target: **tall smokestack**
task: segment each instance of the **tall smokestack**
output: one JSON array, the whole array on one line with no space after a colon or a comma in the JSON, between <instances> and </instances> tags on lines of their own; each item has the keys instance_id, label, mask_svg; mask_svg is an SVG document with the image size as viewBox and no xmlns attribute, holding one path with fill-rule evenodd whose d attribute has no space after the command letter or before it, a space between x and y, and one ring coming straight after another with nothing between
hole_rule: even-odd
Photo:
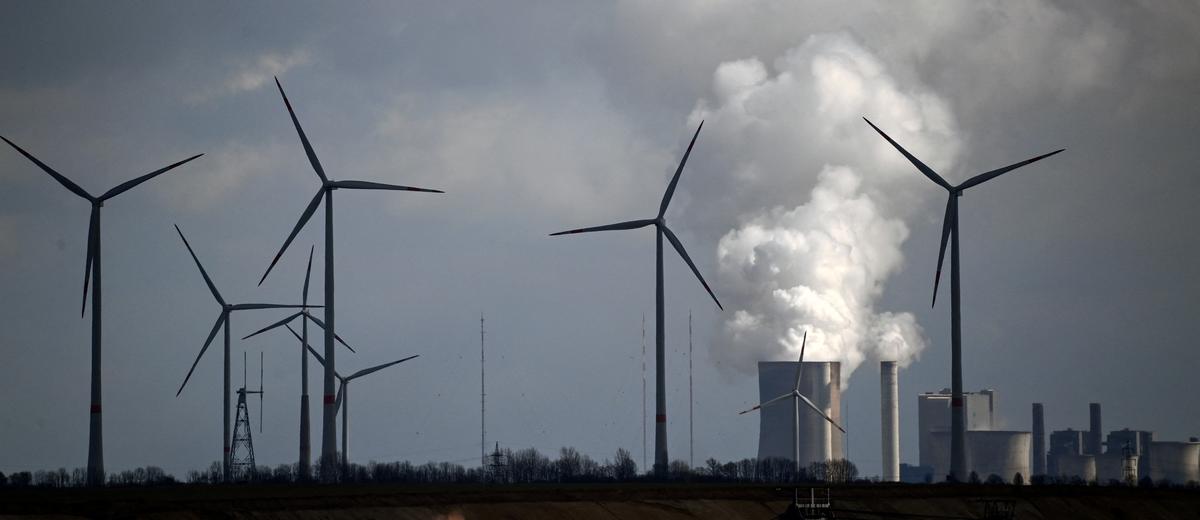
<instances>
[{"instance_id":1,"label":"tall smokestack","mask_svg":"<svg viewBox=\"0 0 1200 520\"><path fill-rule=\"evenodd\" d=\"M1099 403L1089 403L1090 415L1090 428L1086 444L1087 454L1100 455L1102 451L1102 438L1101 407Z\"/></svg>"},{"instance_id":2,"label":"tall smokestack","mask_svg":"<svg viewBox=\"0 0 1200 520\"><path fill-rule=\"evenodd\" d=\"M897 376L897 363L893 361L882 361L880 365L881 373L881 423L882 455L882 480L886 482L900 482L899 468L900 461L899 454L898 381Z\"/></svg>"},{"instance_id":3,"label":"tall smokestack","mask_svg":"<svg viewBox=\"0 0 1200 520\"><path fill-rule=\"evenodd\" d=\"M1032 412L1032 475L1046 475L1046 468L1045 432L1044 425L1044 411L1042 403L1032 403Z\"/></svg>"}]
</instances>

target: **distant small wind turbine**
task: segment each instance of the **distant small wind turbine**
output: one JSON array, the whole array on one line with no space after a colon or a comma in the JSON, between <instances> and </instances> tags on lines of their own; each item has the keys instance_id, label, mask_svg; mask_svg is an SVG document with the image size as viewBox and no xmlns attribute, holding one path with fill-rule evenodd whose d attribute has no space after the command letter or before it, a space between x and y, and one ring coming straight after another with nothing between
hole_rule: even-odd
<instances>
[{"instance_id":1,"label":"distant small wind turbine","mask_svg":"<svg viewBox=\"0 0 1200 520\"><path fill-rule=\"evenodd\" d=\"M100 231L101 209L106 201L150 179L204 155L199 154L123 183L98 196L94 196L5 137L0 136L5 142L48 174L70 191L91 203L91 209L86 252L85 275L81 316L86 312L89 278L94 278L92 289L92 337L89 436L87 475L87 486L102 486L105 482L102 430L101 339L102 324L101 307L101 235Z\"/></svg>"},{"instance_id":2,"label":"distant small wind turbine","mask_svg":"<svg viewBox=\"0 0 1200 520\"><path fill-rule=\"evenodd\" d=\"M303 308L305 305L294 305L259 303L247 303L233 304L226 302L205 270L188 242L176 224L176 230L189 252L214 298L221 306L221 311L211 331L177 392L177 398L186 385L200 360L213 340L219 329L224 325L224 346L223 395L223 431L222 435L223 455L223 478L227 483L230 479L230 444L231 439L230 420L231 391L230 370L230 318L233 311L287 308Z\"/></svg>"},{"instance_id":3,"label":"distant small wind turbine","mask_svg":"<svg viewBox=\"0 0 1200 520\"><path fill-rule=\"evenodd\" d=\"M1065 151L1061 149L1007 166L976 175L956 186L952 185L913 155L864 117L867 123L916 167L923 174L932 181L948 191L948 199L943 221L937 268L931 305L935 304L942 266L948 239L951 243L951 307L952 341L951 451L950 480L963 481L966 476L965 432L966 427L963 409L961 347L961 313L959 266L960 262L959 241L958 199L965 190L1013 170Z\"/></svg>"},{"instance_id":4,"label":"distant small wind turbine","mask_svg":"<svg viewBox=\"0 0 1200 520\"><path fill-rule=\"evenodd\" d=\"M311 477L311 461L310 424L308 384L308 353L306 349L308 334L308 322L310 321L324 329L324 322L311 315L307 307L303 307L300 311L250 334L242 338L243 340L284 325L297 318L301 318L302 324L302 338L300 351L301 357L301 393L300 436L300 449L298 470L303 480ZM302 292L302 304L307 306L307 301L314 245L310 251ZM356 352L339 336L335 335L336 340L352 352Z\"/></svg>"},{"instance_id":5,"label":"distant small wind turbine","mask_svg":"<svg viewBox=\"0 0 1200 520\"><path fill-rule=\"evenodd\" d=\"M796 381L792 391L740 412L739 416L771 405L788 398L792 398L794 417L793 447L795 470L798 474L800 470L800 429L799 425L800 409L800 402L804 403L843 433L847 431L824 412L821 408L817 406L808 398L800 393L801 378L803 371L803 360L806 343L807 332L805 332L802 341L802 347L797 367Z\"/></svg>"},{"instance_id":6,"label":"distant small wind turbine","mask_svg":"<svg viewBox=\"0 0 1200 520\"><path fill-rule=\"evenodd\" d=\"M628 230L651 226L656 228L657 247L656 252L656 412L655 457L654 469L656 477L665 479L668 463L666 421L665 348L665 313L663 271L663 239L664 235L687 264L719 308L723 309L719 301L687 253L682 244L665 222L665 213L672 198L681 174L703 124L701 121L662 199L656 218L622 222L608 225L570 230L551 234L553 236L611 230Z\"/></svg>"},{"instance_id":7,"label":"distant small wind turbine","mask_svg":"<svg viewBox=\"0 0 1200 520\"><path fill-rule=\"evenodd\" d=\"M348 440L348 413L349 403L348 391L349 383L355 379L362 377L394 365L419 357L419 355L413 355L405 358L364 369L345 377L335 374L340 383L335 403L335 411L340 408L342 420L342 465L343 475L349 469ZM324 358L309 346L305 345L323 366ZM288 330L299 339L299 335L287 324Z\"/></svg>"}]
</instances>

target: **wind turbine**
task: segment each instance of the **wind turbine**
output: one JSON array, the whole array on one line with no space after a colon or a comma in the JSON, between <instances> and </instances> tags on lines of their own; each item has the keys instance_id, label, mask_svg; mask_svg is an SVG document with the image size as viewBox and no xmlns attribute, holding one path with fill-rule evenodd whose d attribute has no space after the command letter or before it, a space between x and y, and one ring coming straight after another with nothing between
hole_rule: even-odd
<instances>
[{"instance_id":1,"label":"wind turbine","mask_svg":"<svg viewBox=\"0 0 1200 520\"><path fill-rule=\"evenodd\" d=\"M340 384L335 403L335 409L341 409L342 425L342 464L343 474L349 470L348 441L348 391L349 383L353 380L406 361L419 357L419 355L413 355L408 357L360 370L346 377L335 374ZM322 357L311 346L305 345L321 364L326 366ZM287 329L300 340L299 336L288 324Z\"/></svg>"},{"instance_id":2,"label":"wind turbine","mask_svg":"<svg viewBox=\"0 0 1200 520\"><path fill-rule=\"evenodd\" d=\"M332 479L336 464L335 397L334 393L335 339L333 208L332 192L339 188L352 189L408 191L438 193L444 192L437 190L354 180L340 181L330 179L326 174L301 126L295 113L277 77L276 83L309 161L321 182L321 186L301 215L299 220L259 281L260 286L295 237L313 215L323 199L325 203L325 288L324 292L325 306L325 357L329 361L324 366L324 394L323 398L321 474L323 479Z\"/></svg>"},{"instance_id":3,"label":"wind turbine","mask_svg":"<svg viewBox=\"0 0 1200 520\"><path fill-rule=\"evenodd\" d=\"M299 471L302 479L308 479L311 474L310 421L309 417L308 380L308 354L305 347L308 343L308 324L310 320L323 329L325 323L310 314L307 307L303 307L300 311L250 334L242 338L243 340L289 323L297 318L301 318L302 326L302 335L300 352L301 356L301 391ZM302 304L307 306L307 301L314 245L310 252L302 293ZM352 352L355 351L336 334L335 339Z\"/></svg>"},{"instance_id":4,"label":"wind turbine","mask_svg":"<svg viewBox=\"0 0 1200 520\"><path fill-rule=\"evenodd\" d=\"M961 347L961 321L958 199L965 190L1013 170L1059 153L1066 149L1061 149L997 169L978 174L955 186L951 184L901 146L880 129L864 117L866 122L905 157L923 174L932 181L947 190L948 198L943 222L932 304L936 303L937 291L948 238L951 244L951 289L952 365L951 434L950 480L962 481L967 474L965 458L965 419L963 411Z\"/></svg>"},{"instance_id":5,"label":"wind turbine","mask_svg":"<svg viewBox=\"0 0 1200 520\"><path fill-rule=\"evenodd\" d=\"M101 486L106 482L103 462L101 372L101 335L102 329L101 300L101 248L100 217L101 209L106 201L146 181L203 155L198 154L118 185L99 196L94 196L5 137L0 138L73 193L89 201L91 205L85 267L85 275L81 316L86 313L89 279L94 278L92 289L92 332L90 410L87 480L88 486Z\"/></svg>"},{"instance_id":6,"label":"wind turbine","mask_svg":"<svg viewBox=\"0 0 1200 520\"><path fill-rule=\"evenodd\" d=\"M703 125L703 120L698 127L662 199L657 216L651 219L635 220L600 226L570 230L551 234L551 236L612 230L624 230L635 229L653 225L656 229L656 392L655 473L658 478L665 478L668 462L666 424L665 356L665 344L663 264L663 239L664 235L687 264L720 309L724 309L690 258L679 240L667 226L665 219L665 213L670 202L685 164Z\"/></svg>"},{"instance_id":7,"label":"wind turbine","mask_svg":"<svg viewBox=\"0 0 1200 520\"><path fill-rule=\"evenodd\" d=\"M846 430L836 422L804 395L800 393L801 378L803 370L803 360L806 343L807 332L805 332L802 341L802 347L797 367L796 381L792 391L755 406L738 414L740 415L772 405L790 397L793 401L794 423L793 447L795 470L798 476L800 469L800 431L799 427L800 403L804 403L844 434Z\"/></svg>"},{"instance_id":8,"label":"wind turbine","mask_svg":"<svg viewBox=\"0 0 1200 520\"><path fill-rule=\"evenodd\" d=\"M230 390L230 320L232 312L250 310L286 308L303 308L303 305L294 305L259 303L245 303L235 304L229 303L222 297L186 239L176 224L175 229L184 243L216 301L220 304L222 309L211 331L177 392L177 398L186 385L200 360L213 340L219 329L224 325L224 346L223 395L223 431L222 435L223 455L223 478L227 483L230 479L230 405L231 401Z\"/></svg>"}]
</instances>

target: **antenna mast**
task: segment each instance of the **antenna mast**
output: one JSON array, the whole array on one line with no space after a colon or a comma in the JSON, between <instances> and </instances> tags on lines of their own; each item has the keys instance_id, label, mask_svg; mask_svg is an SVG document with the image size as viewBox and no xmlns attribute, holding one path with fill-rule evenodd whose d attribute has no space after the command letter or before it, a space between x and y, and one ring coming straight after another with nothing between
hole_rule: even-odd
<instances>
[{"instance_id":1,"label":"antenna mast","mask_svg":"<svg viewBox=\"0 0 1200 520\"><path fill-rule=\"evenodd\" d=\"M642 416L643 430L643 463L642 467L646 469L647 461L647 418L646 395L646 360L645 325L645 314L643 311L642 320L642 398L643 412Z\"/></svg>"},{"instance_id":2,"label":"antenna mast","mask_svg":"<svg viewBox=\"0 0 1200 520\"><path fill-rule=\"evenodd\" d=\"M480 324L480 342L481 364L481 468L486 469L488 462L486 452L486 441L485 412L486 408L485 365L485 358L484 341L485 335L483 314L481 311Z\"/></svg>"}]
</instances>

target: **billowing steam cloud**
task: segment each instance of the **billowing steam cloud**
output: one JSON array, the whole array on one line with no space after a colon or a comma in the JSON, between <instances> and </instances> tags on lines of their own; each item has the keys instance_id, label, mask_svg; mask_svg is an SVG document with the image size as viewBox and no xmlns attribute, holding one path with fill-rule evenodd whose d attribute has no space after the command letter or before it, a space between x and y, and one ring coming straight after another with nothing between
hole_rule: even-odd
<instances>
[{"instance_id":1,"label":"billowing steam cloud","mask_svg":"<svg viewBox=\"0 0 1200 520\"><path fill-rule=\"evenodd\" d=\"M803 332L808 331L808 360L842 361L845 379L866 359L896 360L907 366L925 346L921 328L909 312L881 312L875 307L888 279L903 265L902 245L910 233L904 220L925 195L923 179L860 119L867 114L936 168L947 168L958 150L953 120L944 101L918 84L901 85L896 77L915 78L916 73L889 75L884 64L847 34L816 35L774 62L774 77L757 58L724 63L716 70L714 82L715 103L702 102L692 118L710 120L713 130L705 144L729 184L714 189L730 194L720 212L739 223L735 229L726 228L718 244L719 285L729 313L722 327L724 338L714 345L714 355L722 366L750 372L761 360L794 360L799 352Z\"/></svg>"}]
</instances>

